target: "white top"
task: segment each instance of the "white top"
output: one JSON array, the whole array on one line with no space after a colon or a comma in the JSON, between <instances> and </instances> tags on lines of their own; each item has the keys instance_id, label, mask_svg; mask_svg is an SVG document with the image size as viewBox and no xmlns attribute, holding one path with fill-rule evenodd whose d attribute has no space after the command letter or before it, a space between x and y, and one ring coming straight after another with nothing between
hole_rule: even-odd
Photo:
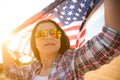
<instances>
[{"instance_id":1,"label":"white top","mask_svg":"<svg viewBox=\"0 0 120 80\"><path fill-rule=\"evenodd\" d=\"M42 76L39 75L35 76L36 77L32 80L48 80L48 76Z\"/></svg>"}]
</instances>

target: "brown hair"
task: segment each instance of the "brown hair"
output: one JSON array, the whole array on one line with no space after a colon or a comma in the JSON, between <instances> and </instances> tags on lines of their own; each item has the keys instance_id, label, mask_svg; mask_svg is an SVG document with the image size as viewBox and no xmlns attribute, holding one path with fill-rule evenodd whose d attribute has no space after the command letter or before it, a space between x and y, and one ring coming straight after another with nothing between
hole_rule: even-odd
<instances>
[{"instance_id":1,"label":"brown hair","mask_svg":"<svg viewBox=\"0 0 120 80\"><path fill-rule=\"evenodd\" d=\"M60 48L58 52L58 53L62 54L70 47L70 43L68 38L66 34L65 33L55 21L48 19L47 20L43 20L37 23L32 32L31 36L30 45L34 55L39 61L40 59L39 52L37 48L36 47L35 38L35 34L36 28L37 28L39 24L46 23L53 23L56 27L57 29L61 31L62 35L61 33L61 39L60 37L61 41L60 39L61 43L59 44L61 44Z\"/></svg>"}]
</instances>

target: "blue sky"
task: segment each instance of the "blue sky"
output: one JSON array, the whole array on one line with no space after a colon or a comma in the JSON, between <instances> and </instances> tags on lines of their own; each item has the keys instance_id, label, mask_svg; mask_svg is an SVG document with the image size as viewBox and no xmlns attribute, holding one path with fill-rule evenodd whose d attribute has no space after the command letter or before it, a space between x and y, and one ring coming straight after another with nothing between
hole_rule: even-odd
<instances>
[{"instance_id":1,"label":"blue sky","mask_svg":"<svg viewBox=\"0 0 120 80\"><path fill-rule=\"evenodd\" d=\"M0 46L2 42L9 33L11 31L22 23L30 17L37 13L47 5L54 1L55 0L0 0L0 38L1 36L0 42ZM86 40L92 39L91 38L102 30L102 26L104 25L103 7L103 6L95 13L96 14L92 16L87 25L87 29L86 36L85 35ZM0 51L0 64L2 61L1 48Z\"/></svg>"},{"instance_id":2,"label":"blue sky","mask_svg":"<svg viewBox=\"0 0 120 80\"><path fill-rule=\"evenodd\" d=\"M86 28L87 32L86 30L86 37L85 35L86 40L89 40L90 39L97 34L102 31L102 27L104 24L104 9L103 5L104 7L103 3L102 5L95 13L90 19L87 24L87 28L86 26L87 30Z\"/></svg>"}]
</instances>

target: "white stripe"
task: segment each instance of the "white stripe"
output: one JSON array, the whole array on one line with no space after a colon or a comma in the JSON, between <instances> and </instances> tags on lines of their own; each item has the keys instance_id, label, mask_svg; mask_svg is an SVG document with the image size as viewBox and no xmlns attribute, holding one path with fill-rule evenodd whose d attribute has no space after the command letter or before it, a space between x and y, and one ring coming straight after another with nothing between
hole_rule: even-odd
<instances>
[{"instance_id":1,"label":"white stripe","mask_svg":"<svg viewBox=\"0 0 120 80\"><path fill-rule=\"evenodd\" d=\"M72 46L76 44L76 39L72 39L71 41L70 39L70 45Z\"/></svg>"},{"instance_id":2,"label":"white stripe","mask_svg":"<svg viewBox=\"0 0 120 80\"><path fill-rule=\"evenodd\" d=\"M66 34L69 36L76 35L76 37L77 37L79 30L73 30L69 31L66 31Z\"/></svg>"}]
</instances>

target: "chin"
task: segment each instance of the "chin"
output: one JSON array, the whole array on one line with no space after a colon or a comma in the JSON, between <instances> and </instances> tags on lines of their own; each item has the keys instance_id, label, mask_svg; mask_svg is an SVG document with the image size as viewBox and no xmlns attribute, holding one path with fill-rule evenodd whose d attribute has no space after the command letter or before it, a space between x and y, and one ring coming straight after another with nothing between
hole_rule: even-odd
<instances>
[{"instance_id":1,"label":"chin","mask_svg":"<svg viewBox=\"0 0 120 80\"><path fill-rule=\"evenodd\" d=\"M50 52L58 52L59 49L57 47L53 46L49 47L45 47L44 50Z\"/></svg>"}]
</instances>

